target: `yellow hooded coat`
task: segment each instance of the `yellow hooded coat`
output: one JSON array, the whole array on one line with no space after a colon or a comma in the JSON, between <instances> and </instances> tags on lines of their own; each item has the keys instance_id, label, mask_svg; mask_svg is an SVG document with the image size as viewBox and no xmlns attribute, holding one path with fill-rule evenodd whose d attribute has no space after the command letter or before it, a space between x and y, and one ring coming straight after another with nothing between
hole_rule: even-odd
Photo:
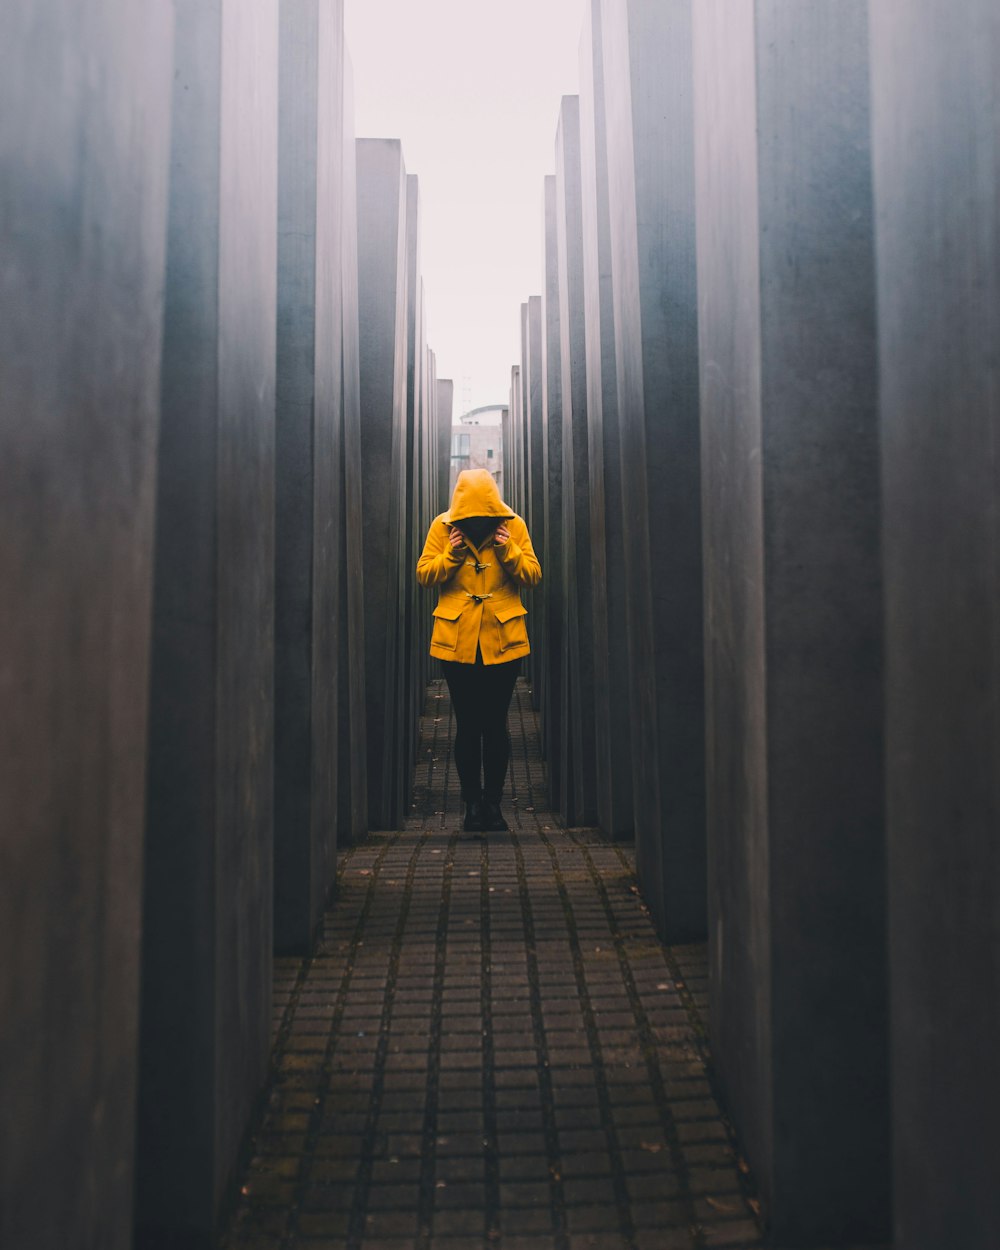
<instances>
[{"instance_id":1,"label":"yellow hooded coat","mask_svg":"<svg viewBox=\"0 0 1000 1250\"><path fill-rule=\"evenodd\" d=\"M494 477L486 469L466 470L459 474L449 510L434 519L416 569L420 585L440 588L439 601L435 609L430 654L437 659L475 664L479 648L485 666L519 659L530 653L525 617L527 612L520 595L520 586L536 586L542 577L525 522L502 502ZM467 536L457 548L451 548L449 536L455 522L474 517L493 517L506 524L511 538L503 545L493 545L491 534L478 550Z\"/></svg>"}]
</instances>

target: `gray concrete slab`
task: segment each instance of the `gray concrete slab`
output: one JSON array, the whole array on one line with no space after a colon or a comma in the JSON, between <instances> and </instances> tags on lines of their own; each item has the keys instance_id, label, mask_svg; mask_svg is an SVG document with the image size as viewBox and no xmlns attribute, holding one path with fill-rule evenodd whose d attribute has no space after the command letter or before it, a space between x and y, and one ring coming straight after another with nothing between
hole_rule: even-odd
<instances>
[{"instance_id":1,"label":"gray concrete slab","mask_svg":"<svg viewBox=\"0 0 1000 1250\"><path fill-rule=\"evenodd\" d=\"M365 603L365 561L362 477L361 404L357 206L357 164L355 134L353 70L348 52L344 54L344 142L342 160L342 250L341 267L342 313L343 451L341 459L344 518L341 558L341 611L338 754L339 842L352 845L363 837L368 827Z\"/></svg>"},{"instance_id":2,"label":"gray concrete slab","mask_svg":"<svg viewBox=\"0 0 1000 1250\"><path fill-rule=\"evenodd\" d=\"M655 6L639 0L607 0L601 11L605 74L612 87L605 94L609 175L609 200L621 454L630 699L632 706L633 788L637 873L661 934L676 942L704 934L706 926L706 872L701 505L690 0L671 0Z\"/></svg>"},{"instance_id":3,"label":"gray concrete slab","mask_svg":"<svg viewBox=\"0 0 1000 1250\"><path fill-rule=\"evenodd\" d=\"M202 1243L214 1226L267 1066L270 1039L273 849L274 461L278 63L278 10L275 1L227 2L214 6L178 2L159 464L145 884L137 1197L139 1245L164 1238Z\"/></svg>"},{"instance_id":4,"label":"gray concrete slab","mask_svg":"<svg viewBox=\"0 0 1000 1250\"><path fill-rule=\"evenodd\" d=\"M624 534L615 337L601 0L589 0L580 51L581 168L588 447L590 486L590 544L592 568L596 814L597 824L612 838L627 838L634 832L631 736L632 732L628 666Z\"/></svg>"},{"instance_id":5,"label":"gray concrete slab","mask_svg":"<svg viewBox=\"0 0 1000 1250\"><path fill-rule=\"evenodd\" d=\"M885 1240L889 1210L881 606L874 269L866 3L733 3L712 0L695 8L699 309L704 449L710 866L711 1036L720 1080L759 1184L776 1245Z\"/></svg>"},{"instance_id":6,"label":"gray concrete slab","mask_svg":"<svg viewBox=\"0 0 1000 1250\"><path fill-rule=\"evenodd\" d=\"M149 637L169 133L173 8L161 0L139 7L122 0L93 5L12 0L0 12L0 395L0 690L0 1011L0 1245L53 1250L79 1245L128 1250L131 1242Z\"/></svg>"},{"instance_id":7,"label":"gray concrete slab","mask_svg":"<svg viewBox=\"0 0 1000 1250\"><path fill-rule=\"evenodd\" d=\"M545 681L541 693L542 742L553 810L562 810L564 794L562 696L563 679L561 658L565 639L564 617L565 613L561 573L563 558L562 447L563 434L556 179L554 175L544 179L544 239L545 286L542 302L543 448L544 518L540 564L543 570L542 591L542 628L543 650L539 669Z\"/></svg>"},{"instance_id":8,"label":"gray concrete slab","mask_svg":"<svg viewBox=\"0 0 1000 1250\"><path fill-rule=\"evenodd\" d=\"M413 575L404 565L404 522L407 512L407 187L401 147L396 140L360 139L357 144L357 155L363 551L364 563L369 822L372 828L396 828L403 814L405 789L403 772L405 716L402 640L406 621L404 574Z\"/></svg>"},{"instance_id":9,"label":"gray concrete slab","mask_svg":"<svg viewBox=\"0 0 1000 1250\"><path fill-rule=\"evenodd\" d=\"M343 0L290 0L280 11L277 381L276 391L275 822L274 939L276 953L308 953L335 873L338 812L338 769L329 765L337 756L343 494L341 487L343 438L341 244L343 137Z\"/></svg>"},{"instance_id":10,"label":"gray concrete slab","mask_svg":"<svg viewBox=\"0 0 1000 1250\"><path fill-rule=\"evenodd\" d=\"M951 1245L983 1250L1000 1244L1000 1159L996 1135L1000 1090L996 1059L1000 1023L1000 793L998 789L1000 656L1000 529L997 506L1000 471L1000 394L997 383L1000 330L1000 105L1000 14L989 0L975 0L959 13L937 3L882 1L870 7L877 229L887 670L887 779L895 1233L898 1250L924 1250Z\"/></svg>"},{"instance_id":11,"label":"gray concrete slab","mask_svg":"<svg viewBox=\"0 0 1000 1250\"><path fill-rule=\"evenodd\" d=\"M562 653L563 787L560 811L569 825L593 824L596 814L594 721L595 717L592 594L589 451L587 416L587 392L579 97L563 97L556 140L557 241L560 314L560 356L562 379L562 503L563 507L562 590L567 605L565 646Z\"/></svg>"}]
</instances>

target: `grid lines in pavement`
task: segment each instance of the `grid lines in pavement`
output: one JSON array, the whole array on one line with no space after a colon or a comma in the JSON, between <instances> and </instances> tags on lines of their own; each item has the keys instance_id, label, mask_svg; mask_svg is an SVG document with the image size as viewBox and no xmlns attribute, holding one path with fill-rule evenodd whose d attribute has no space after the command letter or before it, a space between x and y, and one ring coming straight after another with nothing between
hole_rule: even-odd
<instances>
[{"instance_id":1,"label":"grid lines in pavement","mask_svg":"<svg viewBox=\"0 0 1000 1250\"><path fill-rule=\"evenodd\" d=\"M663 948L638 895L629 847L603 841L595 830L562 828L547 807L537 721L523 679L511 708L512 765L505 806L511 831L471 836L460 833L461 801L450 757L451 711L444 682L432 683L422 724L412 809L403 831L379 832L341 853L337 887L311 961L276 961L273 1081L232 1221L221 1242L227 1250L705 1250L762 1246L751 1187L713 1093L705 1026L707 979L704 947Z\"/></svg>"}]
</instances>

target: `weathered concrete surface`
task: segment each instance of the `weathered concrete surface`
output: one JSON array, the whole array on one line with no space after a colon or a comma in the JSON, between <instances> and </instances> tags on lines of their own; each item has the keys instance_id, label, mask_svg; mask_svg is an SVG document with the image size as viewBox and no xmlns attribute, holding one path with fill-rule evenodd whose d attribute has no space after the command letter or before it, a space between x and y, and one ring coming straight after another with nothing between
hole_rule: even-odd
<instances>
[{"instance_id":1,"label":"weathered concrete surface","mask_svg":"<svg viewBox=\"0 0 1000 1250\"><path fill-rule=\"evenodd\" d=\"M596 808L597 824L612 838L629 837L633 831L633 811L631 747L631 707L629 698L625 566L615 337L601 0L589 0L580 51L581 168L590 522L590 539L592 578Z\"/></svg>"},{"instance_id":2,"label":"weathered concrete surface","mask_svg":"<svg viewBox=\"0 0 1000 1250\"><path fill-rule=\"evenodd\" d=\"M277 191L278 14L276 0L204 5L187 0L176 4L177 25L158 494L145 882L136 1211L140 1245L161 1239L207 1244L266 1070L270 1038L273 852L274 448Z\"/></svg>"},{"instance_id":3,"label":"weathered concrete surface","mask_svg":"<svg viewBox=\"0 0 1000 1250\"><path fill-rule=\"evenodd\" d=\"M366 693L365 575L363 516L357 206L357 162L355 136L353 71L349 55L345 49L343 114L341 271L342 315L343 446L341 460L344 519L340 560L341 582L341 610L338 753L339 842L351 844L363 837L368 827Z\"/></svg>"},{"instance_id":4,"label":"weathered concrete surface","mask_svg":"<svg viewBox=\"0 0 1000 1250\"><path fill-rule=\"evenodd\" d=\"M562 395L556 177L547 175L544 181L544 242L545 283L542 305L543 445L544 518L539 550L542 569L542 631L543 648L539 668L544 681L541 692L543 754L547 763L552 810L562 810L564 796L562 697L562 657L565 634L561 568L563 559L562 449Z\"/></svg>"},{"instance_id":5,"label":"weathered concrete surface","mask_svg":"<svg viewBox=\"0 0 1000 1250\"><path fill-rule=\"evenodd\" d=\"M335 872L338 809L337 778L338 691L343 500L340 460L343 448L341 241L343 133L343 0L291 0L280 7L280 55L277 370L276 407L275 820L274 942L277 953L308 953Z\"/></svg>"},{"instance_id":6,"label":"weathered concrete surface","mask_svg":"<svg viewBox=\"0 0 1000 1250\"><path fill-rule=\"evenodd\" d=\"M581 193L579 97L563 97L556 140L557 235L562 416L562 591L567 608L565 645L562 654L563 786L560 810L568 825L591 825L596 815L595 773L593 618L589 608L592 597L590 490L588 451L586 349L584 310L584 273Z\"/></svg>"},{"instance_id":7,"label":"weathered concrete surface","mask_svg":"<svg viewBox=\"0 0 1000 1250\"><path fill-rule=\"evenodd\" d=\"M604 0L602 18L605 74L614 87L606 92L610 224L621 459L636 851L637 873L661 934L674 942L704 934L706 923L706 871L701 503L690 0L668 0L655 6L640 0Z\"/></svg>"},{"instance_id":8,"label":"weathered concrete surface","mask_svg":"<svg viewBox=\"0 0 1000 1250\"><path fill-rule=\"evenodd\" d=\"M403 772L405 720L401 641L405 628L404 573L412 579L413 571L403 566L403 527L406 514L407 308L407 187L401 147L397 140L362 139L357 142L357 157L363 550L364 562L369 824L374 828L395 828L403 815L406 786Z\"/></svg>"},{"instance_id":9,"label":"weathered concrete surface","mask_svg":"<svg viewBox=\"0 0 1000 1250\"><path fill-rule=\"evenodd\" d=\"M996 1129L1000 1111L997 1040L1000 1035L1000 822L998 690L1000 686L1000 388L1000 102L1000 11L988 0L975 0L958 12L941 3L880 0L871 9L882 426L883 535L887 621L887 777L895 1231L898 1250L934 1250L945 1245L982 1250L1000 1245L1000 1174Z\"/></svg>"},{"instance_id":10,"label":"weathered concrete surface","mask_svg":"<svg viewBox=\"0 0 1000 1250\"><path fill-rule=\"evenodd\" d=\"M797 5L710 0L695 7L699 304L704 452L712 1008L711 1033L720 1079L761 1188L776 1245L884 1240L889 1207L880 563L874 274L866 4L813 1Z\"/></svg>"},{"instance_id":11,"label":"weathered concrete surface","mask_svg":"<svg viewBox=\"0 0 1000 1250\"><path fill-rule=\"evenodd\" d=\"M53 1250L76 1245L128 1250L131 1234L142 852L153 518L169 144L172 6L162 1L138 8L124 0L87 5L11 0L0 9L0 484L0 863L0 1245Z\"/></svg>"}]
</instances>

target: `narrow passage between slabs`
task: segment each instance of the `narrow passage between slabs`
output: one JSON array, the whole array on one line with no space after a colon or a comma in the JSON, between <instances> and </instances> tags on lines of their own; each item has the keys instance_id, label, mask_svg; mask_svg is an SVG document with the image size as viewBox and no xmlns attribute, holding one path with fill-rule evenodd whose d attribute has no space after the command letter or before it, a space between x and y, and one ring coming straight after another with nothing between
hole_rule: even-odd
<instances>
[{"instance_id":1,"label":"narrow passage between slabs","mask_svg":"<svg viewBox=\"0 0 1000 1250\"><path fill-rule=\"evenodd\" d=\"M509 712L513 751L506 806L509 833L461 834L462 805L450 751L453 726L446 684L432 683L421 729L413 811L404 831L375 833L342 855L337 891L316 956L306 963L277 961L273 1085L225 1247L343 1250L687 1250L762 1245L747 1180L709 1086L704 1018L707 982L704 947L663 948L637 895L630 848L608 844L591 829L561 829L547 806L537 722L526 683L520 680Z\"/></svg>"}]
</instances>

